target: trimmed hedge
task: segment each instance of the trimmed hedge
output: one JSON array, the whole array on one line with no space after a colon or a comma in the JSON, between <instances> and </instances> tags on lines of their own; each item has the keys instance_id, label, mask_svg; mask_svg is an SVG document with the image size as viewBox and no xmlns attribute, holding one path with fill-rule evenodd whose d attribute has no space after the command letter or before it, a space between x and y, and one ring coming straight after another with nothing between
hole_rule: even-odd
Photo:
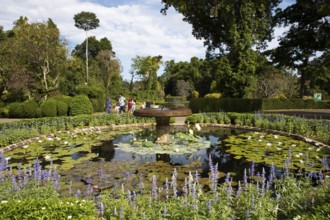
<instances>
[{"instance_id":1,"label":"trimmed hedge","mask_svg":"<svg viewBox=\"0 0 330 220\"><path fill-rule=\"evenodd\" d=\"M321 102L315 102L312 100L290 99L250 99L228 98L197 98L191 100L189 106L194 113L203 112L218 112L222 111L229 112L251 112L267 110L286 109L325 109L330 108L330 102L323 101Z\"/></svg>"},{"instance_id":2,"label":"trimmed hedge","mask_svg":"<svg viewBox=\"0 0 330 220\"><path fill-rule=\"evenodd\" d=\"M87 96L83 95L78 95L74 97L73 98L69 105L69 114L70 116L74 116L82 114L89 114L93 113L93 106L91 102Z\"/></svg>"},{"instance_id":3,"label":"trimmed hedge","mask_svg":"<svg viewBox=\"0 0 330 220\"><path fill-rule=\"evenodd\" d=\"M11 103L8 108L9 109L8 116L11 118L37 118L41 116L41 110L38 103L34 100L28 100L26 101L21 103L17 102Z\"/></svg>"},{"instance_id":4,"label":"trimmed hedge","mask_svg":"<svg viewBox=\"0 0 330 220\"><path fill-rule=\"evenodd\" d=\"M57 115L57 101L54 99L49 99L45 101L44 101L41 106L41 110L43 118L44 117L56 117Z\"/></svg>"}]
</instances>

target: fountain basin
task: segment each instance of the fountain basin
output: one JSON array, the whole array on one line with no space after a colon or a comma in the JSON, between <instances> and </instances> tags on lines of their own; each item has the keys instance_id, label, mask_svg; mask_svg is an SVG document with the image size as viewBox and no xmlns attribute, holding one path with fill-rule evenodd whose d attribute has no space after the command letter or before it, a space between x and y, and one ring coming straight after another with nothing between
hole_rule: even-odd
<instances>
[{"instance_id":1,"label":"fountain basin","mask_svg":"<svg viewBox=\"0 0 330 220\"><path fill-rule=\"evenodd\" d=\"M157 125L169 125L170 116L171 117L185 117L191 115L192 113L191 109L187 108L177 108L173 109L165 108L145 108L143 109L139 109L134 111L133 115L135 116L144 117L155 117Z\"/></svg>"}]
</instances>

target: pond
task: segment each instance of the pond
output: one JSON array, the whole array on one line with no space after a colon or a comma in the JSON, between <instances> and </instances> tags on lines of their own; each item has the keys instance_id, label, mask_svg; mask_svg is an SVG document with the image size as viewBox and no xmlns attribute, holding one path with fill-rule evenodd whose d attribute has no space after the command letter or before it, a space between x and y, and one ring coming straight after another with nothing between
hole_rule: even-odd
<instances>
[{"instance_id":1,"label":"pond","mask_svg":"<svg viewBox=\"0 0 330 220\"><path fill-rule=\"evenodd\" d=\"M182 186L185 179L190 174L199 176L200 183L204 185L204 190L208 190L210 166L210 158L212 159L211 163L218 165L220 182L224 182L226 176L229 172L235 187L247 171L252 176L260 174L265 170L268 174L271 167L275 167L276 175L281 176L283 171L282 167L295 171L301 170L305 171L327 169L329 165L327 159L330 153L328 147L316 146L297 140L283 136L260 132L238 130L210 127L204 127L170 126L167 131L170 144L162 143L157 143L159 130L154 127L146 128L125 128L103 131L63 132L46 138L42 138L19 149L4 154L13 169L33 169L35 163L40 163L42 167L49 168L61 175L60 188L63 195L71 194L78 190L85 191L87 185L91 184L96 190L111 190L123 186L127 189L138 191L142 182L145 189L151 188L153 175L157 176L158 183L163 184L171 179L173 172L177 172L178 185Z\"/></svg>"}]
</instances>

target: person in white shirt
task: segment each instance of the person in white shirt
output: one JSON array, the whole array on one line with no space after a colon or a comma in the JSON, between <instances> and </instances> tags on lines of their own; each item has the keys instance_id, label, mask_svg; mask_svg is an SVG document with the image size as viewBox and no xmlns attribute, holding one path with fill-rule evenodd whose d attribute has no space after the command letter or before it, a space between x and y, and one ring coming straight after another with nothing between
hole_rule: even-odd
<instances>
[{"instance_id":1,"label":"person in white shirt","mask_svg":"<svg viewBox=\"0 0 330 220\"><path fill-rule=\"evenodd\" d=\"M118 99L120 110L119 109L120 114L122 111L125 112L126 112L126 101L125 97L122 96L122 94L120 94Z\"/></svg>"},{"instance_id":2,"label":"person in white shirt","mask_svg":"<svg viewBox=\"0 0 330 220\"><path fill-rule=\"evenodd\" d=\"M132 114L134 112L136 108L136 104L135 100L132 100Z\"/></svg>"}]
</instances>

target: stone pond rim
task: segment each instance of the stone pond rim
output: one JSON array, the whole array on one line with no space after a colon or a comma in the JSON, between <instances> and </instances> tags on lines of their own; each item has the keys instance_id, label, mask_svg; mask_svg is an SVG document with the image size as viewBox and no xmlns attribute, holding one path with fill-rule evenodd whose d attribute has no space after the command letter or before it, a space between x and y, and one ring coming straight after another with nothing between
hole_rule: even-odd
<instances>
[{"instance_id":1,"label":"stone pond rim","mask_svg":"<svg viewBox=\"0 0 330 220\"><path fill-rule=\"evenodd\" d=\"M164 108L145 108L143 109L139 109L134 111L133 115L135 116L144 117L155 117L158 126L159 125L168 125L169 123L170 117L185 117L191 115L192 115L192 113L191 109L187 108L176 108L172 109Z\"/></svg>"}]
</instances>

